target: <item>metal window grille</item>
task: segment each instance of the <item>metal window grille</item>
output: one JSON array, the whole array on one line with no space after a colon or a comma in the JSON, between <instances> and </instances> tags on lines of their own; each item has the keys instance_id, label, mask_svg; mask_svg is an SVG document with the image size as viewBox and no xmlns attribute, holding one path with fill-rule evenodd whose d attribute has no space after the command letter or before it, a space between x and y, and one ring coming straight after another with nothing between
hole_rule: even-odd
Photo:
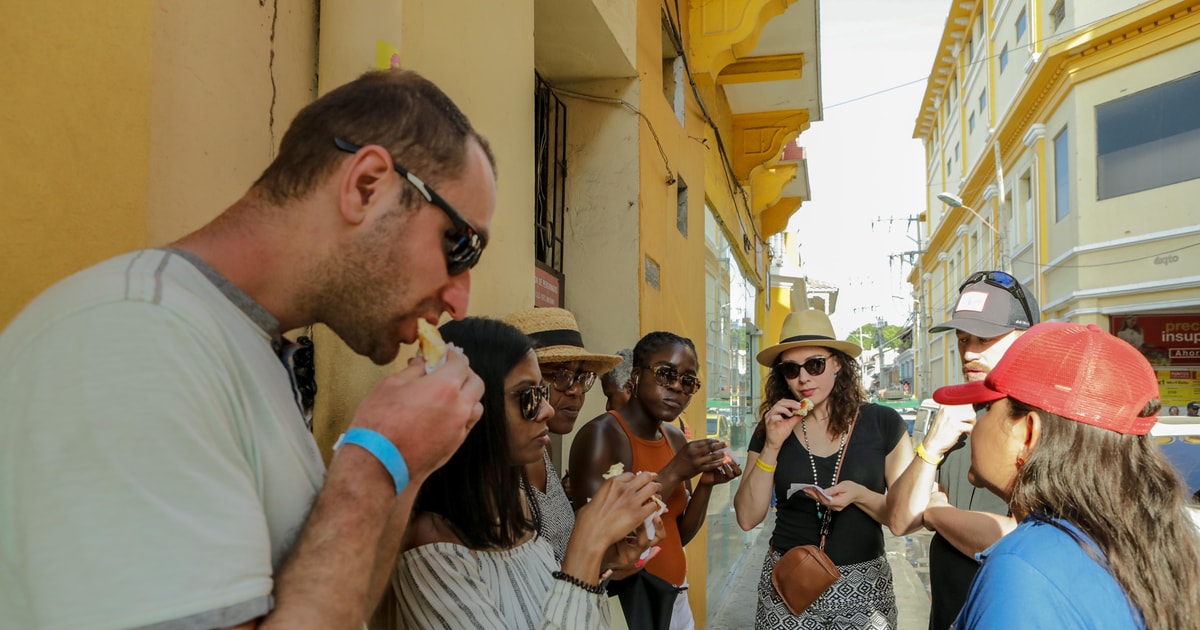
<instances>
[{"instance_id":1,"label":"metal window grille","mask_svg":"<svg viewBox=\"0 0 1200 630\"><path fill-rule=\"evenodd\" d=\"M536 167L535 198L535 258L561 276L563 272L563 244L565 211L566 161L566 107L540 75L535 73L536 84L535 101L535 163Z\"/></svg>"},{"instance_id":2,"label":"metal window grille","mask_svg":"<svg viewBox=\"0 0 1200 630\"><path fill-rule=\"evenodd\" d=\"M1049 14L1052 19L1053 28L1056 32L1065 18L1065 0L1058 0L1051 9Z\"/></svg>"}]
</instances>

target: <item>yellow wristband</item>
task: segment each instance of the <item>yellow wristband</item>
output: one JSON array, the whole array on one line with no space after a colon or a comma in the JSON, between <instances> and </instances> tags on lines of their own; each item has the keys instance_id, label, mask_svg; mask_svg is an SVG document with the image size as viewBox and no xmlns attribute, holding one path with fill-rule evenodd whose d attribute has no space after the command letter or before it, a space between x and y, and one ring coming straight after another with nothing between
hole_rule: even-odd
<instances>
[{"instance_id":1,"label":"yellow wristband","mask_svg":"<svg viewBox=\"0 0 1200 630\"><path fill-rule=\"evenodd\" d=\"M923 443L919 443L915 450L917 456L924 461L932 465L937 466L944 460L944 456L935 459L931 458L924 448Z\"/></svg>"},{"instance_id":2,"label":"yellow wristband","mask_svg":"<svg viewBox=\"0 0 1200 630\"><path fill-rule=\"evenodd\" d=\"M770 465L766 464L760 459L756 459L755 463L757 467L765 472L771 473L776 470L776 465Z\"/></svg>"}]
</instances>

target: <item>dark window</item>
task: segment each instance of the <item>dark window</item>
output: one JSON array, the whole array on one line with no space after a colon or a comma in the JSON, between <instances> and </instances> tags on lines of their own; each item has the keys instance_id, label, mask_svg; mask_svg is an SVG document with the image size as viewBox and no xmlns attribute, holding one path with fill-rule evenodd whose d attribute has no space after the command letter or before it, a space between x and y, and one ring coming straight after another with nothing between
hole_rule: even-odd
<instances>
[{"instance_id":1,"label":"dark window","mask_svg":"<svg viewBox=\"0 0 1200 630\"><path fill-rule=\"evenodd\" d=\"M979 106L981 115L985 115L988 110L987 92L986 87L981 90L979 101Z\"/></svg>"},{"instance_id":2,"label":"dark window","mask_svg":"<svg viewBox=\"0 0 1200 630\"><path fill-rule=\"evenodd\" d=\"M660 265L647 255L644 258L644 278L647 285L656 290L660 290Z\"/></svg>"},{"instance_id":3,"label":"dark window","mask_svg":"<svg viewBox=\"0 0 1200 630\"><path fill-rule=\"evenodd\" d=\"M1016 41L1019 43L1022 37L1025 33L1027 29L1027 20L1026 11L1023 7L1017 18L1015 23Z\"/></svg>"},{"instance_id":4,"label":"dark window","mask_svg":"<svg viewBox=\"0 0 1200 630\"><path fill-rule=\"evenodd\" d=\"M1001 74L1006 67L1008 63L1008 47L1006 43L1002 49L999 58L999 67Z\"/></svg>"},{"instance_id":5,"label":"dark window","mask_svg":"<svg viewBox=\"0 0 1200 630\"><path fill-rule=\"evenodd\" d=\"M1105 199L1200 178L1200 72L1096 106L1098 163L1097 180L1099 199Z\"/></svg>"},{"instance_id":6,"label":"dark window","mask_svg":"<svg viewBox=\"0 0 1200 630\"><path fill-rule=\"evenodd\" d=\"M968 119L969 132L973 132L975 127L975 113L971 112Z\"/></svg>"},{"instance_id":7,"label":"dark window","mask_svg":"<svg viewBox=\"0 0 1200 630\"><path fill-rule=\"evenodd\" d=\"M1059 27L1065 19L1065 0L1058 0L1050 10L1049 15L1050 15L1053 27L1056 33Z\"/></svg>"},{"instance_id":8,"label":"dark window","mask_svg":"<svg viewBox=\"0 0 1200 630\"><path fill-rule=\"evenodd\" d=\"M684 90L685 82L683 78L684 72L682 55L683 47L679 34L669 15L665 11L662 16L661 27L662 53L662 84L664 97L681 125L684 121Z\"/></svg>"},{"instance_id":9,"label":"dark window","mask_svg":"<svg viewBox=\"0 0 1200 630\"><path fill-rule=\"evenodd\" d=\"M683 176L678 176L676 186L676 204L677 214L676 218L677 228L685 238L688 234L688 188Z\"/></svg>"},{"instance_id":10,"label":"dark window","mask_svg":"<svg viewBox=\"0 0 1200 630\"><path fill-rule=\"evenodd\" d=\"M541 77L535 73L536 84L535 93L535 259L561 276L563 272L563 242L565 215L566 151L566 107Z\"/></svg>"},{"instance_id":11,"label":"dark window","mask_svg":"<svg viewBox=\"0 0 1200 630\"><path fill-rule=\"evenodd\" d=\"M1061 221L1069 214L1070 206L1069 145L1069 129L1065 127L1053 140L1054 152L1053 160L1054 168L1055 205L1056 221Z\"/></svg>"}]
</instances>

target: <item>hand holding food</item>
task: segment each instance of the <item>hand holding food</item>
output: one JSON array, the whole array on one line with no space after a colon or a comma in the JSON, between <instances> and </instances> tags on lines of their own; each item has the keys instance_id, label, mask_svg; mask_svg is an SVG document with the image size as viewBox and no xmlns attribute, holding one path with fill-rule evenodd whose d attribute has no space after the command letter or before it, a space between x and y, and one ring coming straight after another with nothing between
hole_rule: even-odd
<instances>
[{"instance_id":1,"label":"hand holding food","mask_svg":"<svg viewBox=\"0 0 1200 630\"><path fill-rule=\"evenodd\" d=\"M431 373L445 362L447 350L447 345L437 328L424 319L418 319L417 323L419 347L421 353L425 360L425 370L427 374Z\"/></svg>"},{"instance_id":2,"label":"hand holding food","mask_svg":"<svg viewBox=\"0 0 1200 630\"><path fill-rule=\"evenodd\" d=\"M785 398L780 400L771 408L766 417L766 444L778 449L794 429L797 423L809 414L814 405L810 399L806 398L798 401L789 398Z\"/></svg>"},{"instance_id":3,"label":"hand holding food","mask_svg":"<svg viewBox=\"0 0 1200 630\"><path fill-rule=\"evenodd\" d=\"M467 358L460 352L452 352L443 358L444 365L432 374L426 374L419 362L413 362L403 369L380 380L360 404L351 423L352 427L368 428L381 434L398 448L408 467L411 479L420 479L445 463L459 446L482 414L481 398L484 391L483 382L470 368Z\"/></svg>"},{"instance_id":4,"label":"hand holding food","mask_svg":"<svg viewBox=\"0 0 1200 630\"><path fill-rule=\"evenodd\" d=\"M715 470L723 464L725 457L721 450L727 447L728 443L714 439L698 439L688 443L685 448L678 451L672 460L671 464L680 476L689 479L697 475Z\"/></svg>"},{"instance_id":5,"label":"hand holding food","mask_svg":"<svg viewBox=\"0 0 1200 630\"><path fill-rule=\"evenodd\" d=\"M644 526L646 520L653 517L661 508L654 498L662 489L654 473L631 474L623 473L604 482L588 504L582 507L576 514L576 527L572 537L572 542L578 537L582 540L598 542L607 547L623 539L632 532Z\"/></svg>"}]
</instances>

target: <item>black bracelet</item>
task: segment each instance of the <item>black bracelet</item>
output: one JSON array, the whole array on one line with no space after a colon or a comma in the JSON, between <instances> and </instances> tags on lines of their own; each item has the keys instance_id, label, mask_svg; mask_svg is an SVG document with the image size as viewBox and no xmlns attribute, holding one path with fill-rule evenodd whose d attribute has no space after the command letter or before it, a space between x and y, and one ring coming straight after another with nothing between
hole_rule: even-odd
<instances>
[{"instance_id":1,"label":"black bracelet","mask_svg":"<svg viewBox=\"0 0 1200 630\"><path fill-rule=\"evenodd\" d=\"M560 570L552 573L553 579L561 580L580 588L592 594L604 594L606 591L604 584L589 585L578 578L568 574Z\"/></svg>"}]
</instances>

